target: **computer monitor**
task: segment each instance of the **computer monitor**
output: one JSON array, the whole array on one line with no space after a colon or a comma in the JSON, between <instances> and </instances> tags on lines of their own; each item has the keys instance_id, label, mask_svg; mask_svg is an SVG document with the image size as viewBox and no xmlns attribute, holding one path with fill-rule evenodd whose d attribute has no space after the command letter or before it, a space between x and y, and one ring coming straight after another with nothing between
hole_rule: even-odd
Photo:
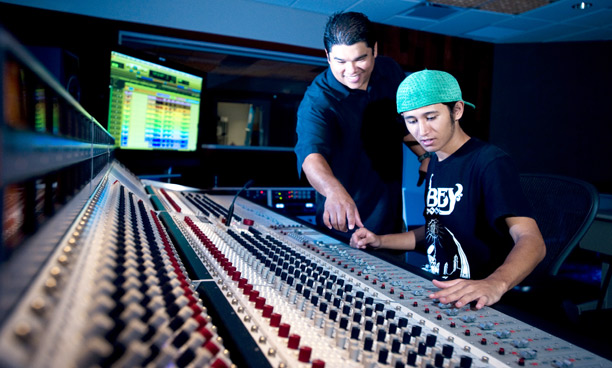
<instances>
[{"instance_id":1,"label":"computer monitor","mask_svg":"<svg viewBox=\"0 0 612 368\"><path fill-rule=\"evenodd\" d=\"M195 151L197 147L198 127L200 115L200 106L203 81L203 77L191 73L185 72L186 68L169 67L159 62L152 62L141 57L112 50L110 68L110 88L108 130L115 138L116 147L120 149L153 150Z\"/></svg>"}]
</instances>

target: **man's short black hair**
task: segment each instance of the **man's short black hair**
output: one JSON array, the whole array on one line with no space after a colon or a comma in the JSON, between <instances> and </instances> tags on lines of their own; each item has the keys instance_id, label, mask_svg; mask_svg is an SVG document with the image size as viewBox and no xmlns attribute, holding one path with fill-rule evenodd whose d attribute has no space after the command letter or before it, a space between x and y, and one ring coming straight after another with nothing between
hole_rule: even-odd
<instances>
[{"instance_id":1,"label":"man's short black hair","mask_svg":"<svg viewBox=\"0 0 612 368\"><path fill-rule=\"evenodd\" d=\"M339 12L330 16L326 25L324 35L324 42L325 50L329 53L334 45L346 45L350 46L359 42L365 42L366 46L373 49L376 42L376 35L371 21L364 14L356 12Z\"/></svg>"}]
</instances>

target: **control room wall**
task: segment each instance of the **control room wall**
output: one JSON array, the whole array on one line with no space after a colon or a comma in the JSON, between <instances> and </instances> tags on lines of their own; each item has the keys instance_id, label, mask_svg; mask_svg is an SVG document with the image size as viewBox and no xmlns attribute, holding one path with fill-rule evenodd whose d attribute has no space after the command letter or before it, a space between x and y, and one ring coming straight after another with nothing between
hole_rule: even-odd
<instances>
[{"instance_id":1,"label":"control room wall","mask_svg":"<svg viewBox=\"0 0 612 368\"><path fill-rule=\"evenodd\" d=\"M322 32L326 18L320 15L287 12L285 19L300 18L294 22L270 22L273 32L248 32L252 28L260 28L262 19L268 16L267 11L278 17L277 9L270 9L266 6L251 9L237 7L234 11L241 14L250 10L262 16L250 16L248 21L238 27L231 20L226 23L215 23L217 28L205 28L209 33L184 29L194 24L187 20L183 29L166 27L185 10L180 9L162 23L159 18L160 12L152 10L159 2L150 2L145 12L119 11L127 5L120 5L110 14L109 7L114 1L107 1L88 7L79 3L73 7L42 1L37 9L0 2L0 22L6 25L24 44L67 49L79 58L82 91L81 103L102 125L106 126L108 99L107 59L111 49L118 41L118 31L123 30L222 43L323 57ZM488 116L486 108L489 100L492 46L485 43L380 25L379 54L394 57L407 72L430 68L449 70L461 81L474 81L467 89L473 101L483 107L475 112L478 123L473 125L475 135L485 138L488 133ZM306 181L298 176L293 151L275 151L275 161L263 160L271 154L257 151L231 153L220 150L203 150L195 154L182 155L169 161L171 155L149 154L147 162L140 162L140 155L121 152L120 159L130 168L149 171L136 174L167 172L174 162L173 173L180 167L183 172L197 172L229 185L242 186L241 172L253 172L261 179L255 182L268 182L275 178L278 186L308 185ZM229 11L225 3L212 1L219 7L213 11L218 19ZM198 180L184 184L200 186L214 185L213 180ZM236 155L247 157L233 161L236 165L222 164ZM230 0L232 4L244 3L238 0ZM213 173L205 172L204 167L210 168ZM211 15L201 16L202 22Z\"/></svg>"},{"instance_id":2,"label":"control room wall","mask_svg":"<svg viewBox=\"0 0 612 368\"><path fill-rule=\"evenodd\" d=\"M609 161L612 156L612 115L609 110L612 99L612 67L612 41L584 42L506 45L496 45L492 96L490 141L512 155L522 172L537 172L571 176L593 183L601 192L612 193L612 172Z\"/></svg>"},{"instance_id":3,"label":"control room wall","mask_svg":"<svg viewBox=\"0 0 612 368\"><path fill-rule=\"evenodd\" d=\"M610 93L612 50L611 42L591 42L497 45L384 26L379 53L395 58L408 72L426 68L447 70L454 74L463 86L465 98L478 106L464 119L469 133L499 145L516 160L521 171L541 171L578 177L594 183L601 191L612 192L612 172L602 166L611 155L610 132L612 125L606 108L612 99ZM326 19L324 15L277 7L268 4L238 0L184 1L181 5L155 0L148 2L145 8L135 2L109 0L98 2L62 1L2 1L0 5L0 21L16 28L28 44L36 40L44 46L54 46L71 51L80 58L80 66L86 65L97 72L86 71L82 73L82 104L98 120L105 123L107 103L104 88L106 75L99 72L102 68L96 65L117 41L117 30L125 28L160 32L257 47L288 50L311 55L322 55L321 34ZM295 168L291 165L278 175L286 185L299 182ZM282 162L292 161L291 152L286 152ZM47 11L37 11L21 5L30 5ZM224 153L216 152L212 156L224 157ZM251 154L249 161L258 161ZM54 26L45 28L45 22Z\"/></svg>"},{"instance_id":4,"label":"control room wall","mask_svg":"<svg viewBox=\"0 0 612 368\"><path fill-rule=\"evenodd\" d=\"M155 0L140 1L136 0L106 0L92 1L70 0L59 1L51 0L2 0L0 3L12 4L106 19L123 22L128 22L207 33L314 48L320 48L322 44L322 30L327 19L325 15L294 9L281 7L259 2L236 0L185 0L177 1ZM99 32L105 32L102 28Z\"/></svg>"}]
</instances>

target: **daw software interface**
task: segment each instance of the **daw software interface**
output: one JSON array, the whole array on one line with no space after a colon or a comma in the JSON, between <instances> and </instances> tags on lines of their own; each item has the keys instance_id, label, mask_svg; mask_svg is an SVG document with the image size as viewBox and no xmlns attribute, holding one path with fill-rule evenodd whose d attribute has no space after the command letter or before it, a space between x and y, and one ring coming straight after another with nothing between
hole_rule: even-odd
<instances>
[{"instance_id":1,"label":"daw software interface","mask_svg":"<svg viewBox=\"0 0 612 368\"><path fill-rule=\"evenodd\" d=\"M108 130L115 138L117 147L122 149L195 151L197 142L200 104L203 81L202 77L136 57L113 51L111 55L109 121Z\"/></svg>"}]
</instances>

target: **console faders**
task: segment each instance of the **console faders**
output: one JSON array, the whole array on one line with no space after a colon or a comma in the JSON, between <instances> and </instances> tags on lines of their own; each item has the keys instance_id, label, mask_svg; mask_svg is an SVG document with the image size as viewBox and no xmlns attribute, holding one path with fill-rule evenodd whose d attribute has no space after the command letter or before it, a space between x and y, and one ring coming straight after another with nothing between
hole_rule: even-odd
<instances>
[{"instance_id":1,"label":"console faders","mask_svg":"<svg viewBox=\"0 0 612 368\"><path fill-rule=\"evenodd\" d=\"M197 193L166 192L182 210L171 214L198 260L211 274L210 279L223 290L226 301L272 367L488 367L507 366L596 367L611 366L609 361L491 308L476 311L467 307L458 309L429 298L433 286L429 280L362 251L354 249L303 224L294 221L241 198L237 198L235 212L238 218L229 227L225 225L224 211L234 198Z\"/></svg>"}]
</instances>

